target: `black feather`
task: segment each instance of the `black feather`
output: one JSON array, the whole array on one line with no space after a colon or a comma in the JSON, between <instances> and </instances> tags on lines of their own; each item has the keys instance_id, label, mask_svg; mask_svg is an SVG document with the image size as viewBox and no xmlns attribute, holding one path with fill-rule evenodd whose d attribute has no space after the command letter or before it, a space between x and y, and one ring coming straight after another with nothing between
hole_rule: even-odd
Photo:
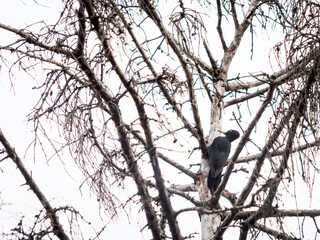
<instances>
[{"instance_id":1,"label":"black feather","mask_svg":"<svg viewBox=\"0 0 320 240\"><path fill-rule=\"evenodd\" d=\"M213 195L215 191L218 187L221 181L223 168L227 160L230 153L231 146L231 142L238 138L241 135L235 130L230 130L224 134L227 136L222 137L220 136L215 138L210 146L209 145L208 152L208 158L210 166L210 170L207 183L211 193Z\"/></svg>"}]
</instances>

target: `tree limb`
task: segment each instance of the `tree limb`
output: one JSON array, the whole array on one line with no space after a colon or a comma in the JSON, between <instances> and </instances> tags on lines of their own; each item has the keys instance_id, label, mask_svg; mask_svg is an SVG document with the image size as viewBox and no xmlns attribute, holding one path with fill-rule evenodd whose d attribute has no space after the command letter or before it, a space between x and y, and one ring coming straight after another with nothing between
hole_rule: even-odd
<instances>
[{"instance_id":1,"label":"tree limb","mask_svg":"<svg viewBox=\"0 0 320 240\"><path fill-rule=\"evenodd\" d=\"M216 0L217 5L218 17L217 30L219 34L220 40L221 43L223 48L224 52L226 52L228 48L225 41L221 25L222 23L222 19L223 15L221 7L221 2L220 0Z\"/></svg>"},{"instance_id":2,"label":"tree limb","mask_svg":"<svg viewBox=\"0 0 320 240\"><path fill-rule=\"evenodd\" d=\"M146 113L144 105L140 97L134 89L128 80L125 76L113 55L112 51L109 45L108 40L105 35L103 28L100 24L98 16L96 14L91 0L81 0L84 4L89 17L91 23L94 28L97 35L101 43L104 50L105 55L113 67L114 70L123 84L130 94L136 106L139 116L141 126L144 131L146 139L146 148L148 152L153 170L157 186L159 192L160 202L168 222L169 227L173 238L176 239L182 239L179 227L174 217L173 211L170 200L167 195L167 192L163 181L161 172L152 136L152 132L150 128L148 115ZM119 124L115 125L119 127Z\"/></svg>"},{"instance_id":3,"label":"tree limb","mask_svg":"<svg viewBox=\"0 0 320 240\"><path fill-rule=\"evenodd\" d=\"M247 128L240 141L232 157L229 162L228 166L226 170L223 178L220 184L213 197L212 202L214 205L218 203L219 198L222 192L225 187L230 176L232 172L234 165L235 162L249 138L250 135L253 129L256 125L258 121L261 117L270 101L271 101L274 89L274 88L275 87L271 86L265 100L264 101L257 112L255 116Z\"/></svg>"},{"instance_id":4,"label":"tree limb","mask_svg":"<svg viewBox=\"0 0 320 240\"><path fill-rule=\"evenodd\" d=\"M173 37L167 30L164 26L162 21L158 13L149 0L139 0L140 7L145 11L156 24L160 31L164 36L174 52L178 58L184 71L187 80L189 91L189 100L191 104L191 109L192 109L195 127L197 131L198 137L197 139L199 143L202 154L206 154L207 149L202 126L201 119L199 113L197 101L195 93L193 77L191 72L188 66L188 63L184 57L181 50L180 51L180 46Z\"/></svg>"},{"instance_id":5,"label":"tree limb","mask_svg":"<svg viewBox=\"0 0 320 240\"><path fill-rule=\"evenodd\" d=\"M268 218L273 217L319 217L320 215L320 209L281 209L275 208L273 207L270 211L266 211L263 216L259 216L259 219L266 217ZM243 212L238 212L235 218L235 219L239 220L241 219L242 220L246 219L256 212L257 211L241 211Z\"/></svg>"},{"instance_id":6,"label":"tree limb","mask_svg":"<svg viewBox=\"0 0 320 240\"><path fill-rule=\"evenodd\" d=\"M235 35L232 41L230 46L226 49L224 48L225 53L223 58L221 64L220 70L224 73L226 74L227 73L230 66L232 60L239 46L243 36L248 27L251 23L255 11L258 6L259 0L252 0L250 4L249 8L244 19L237 29L235 33Z\"/></svg>"},{"instance_id":7,"label":"tree limb","mask_svg":"<svg viewBox=\"0 0 320 240\"><path fill-rule=\"evenodd\" d=\"M28 172L22 161L15 151L15 150L10 144L5 137L3 133L0 128L0 141L4 147L9 158L13 159L12 160L15 164L24 178L27 184L36 196L44 208L50 220L52 229L53 229L53 233L61 240L69 240L69 238L65 232L65 231L62 226L56 213L56 211L50 204L43 193L35 182L32 177Z\"/></svg>"},{"instance_id":8,"label":"tree limb","mask_svg":"<svg viewBox=\"0 0 320 240\"><path fill-rule=\"evenodd\" d=\"M320 145L320 140L319 140L312 141L314 142L304 144L292 149L291 154L302 151L309 148L315 147ZM253 154L255 155L250 155L246 157L241 157L237 159L236 163L244 163L256 160L259 156L259 154ZM284 154L284 150L280 150L276 151L273 151L268 153L268 157L271 157L280 156ZM228 161L230 161L229 159Z\"/></svg>"},{"instance_id":9,"label":"tree limb","mask_svg":"<svg viewBox=\"0 0 320 240\"><path fill-rule=\"evenodd\" d=\"M267 234L272 236L276 239L294 240L298 240L299 238L292 237L285 233L279 232L270 228L267 227L267 226L257 223L256 223L252 226L255 228L266 233Z\"/></svg>"},{"instance_id":10,"label":"tree limb","mask_svg":"<svg viewBox=\"0 0 320 240\"><path fill-rule=\"evenodd\" d=\"M304 102L308 92L316 78L313 75L317 69L317 63L313 66L313 70L308 78L308 80L305 87L301 90L299 94L291 104L288 109L290 110L282 117L280 122L274 130L272 135L269 138L266 144L262 150L256 162L255 168L254 168L249 180L247 184L242 191L236 203L237 206L242 205L245 201L251 191L257 180L263 164L265 158L269 150L273 145L276 141L280 134L283 130L285 125L287 124L289 120L295 113L296 109L300 109L304 107ZM222 223L219 229L215 234L216 239L221 237L226 229L225 229L235 217L238 211L234 211L227 216ZM237 153L235 152L233 156ZM217 191L218 191L221 186L220 186Z\"/></svg>"}]
</instances>

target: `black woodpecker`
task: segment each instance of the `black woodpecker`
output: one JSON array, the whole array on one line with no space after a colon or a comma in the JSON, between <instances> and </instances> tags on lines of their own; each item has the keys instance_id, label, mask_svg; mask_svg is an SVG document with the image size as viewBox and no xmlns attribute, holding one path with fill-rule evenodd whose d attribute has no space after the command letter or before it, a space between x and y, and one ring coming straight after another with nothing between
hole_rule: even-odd
<instances>
[{"instance_id":1,"label":"black woodpecker","mask_svg":"<svg viewBox=\"0 0 320 240\"><path fill-rule=\"evenodd\" d=\"M208 177L208 188L209 188L212 195L213 195L215 191L218 187L221 181L221 173L230 153L231 146L231 142L237 139L240 135L238 131L234 130L230 130L226 132L221 132L225 134L225 136L219 136L215 138L210 146L209 145L208 152L208 158L210 167L210 171Z\"/></svg>"}]
</instances>

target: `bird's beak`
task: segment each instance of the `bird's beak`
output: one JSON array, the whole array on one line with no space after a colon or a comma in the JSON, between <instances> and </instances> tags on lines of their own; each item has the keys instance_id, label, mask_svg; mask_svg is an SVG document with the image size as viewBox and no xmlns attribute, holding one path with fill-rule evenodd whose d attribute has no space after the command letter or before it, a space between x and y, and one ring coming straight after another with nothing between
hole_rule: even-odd
<instances>
[{"instance_id":1,"label":"bird's beak","mask_svg":"<svg viewBox=\"0 0 320 240\"><path fill-rule=\"evenodd\" d=\"M219 130L217 131L224 134L226 134L226 132Z\"/></svg>"}]
</instances>

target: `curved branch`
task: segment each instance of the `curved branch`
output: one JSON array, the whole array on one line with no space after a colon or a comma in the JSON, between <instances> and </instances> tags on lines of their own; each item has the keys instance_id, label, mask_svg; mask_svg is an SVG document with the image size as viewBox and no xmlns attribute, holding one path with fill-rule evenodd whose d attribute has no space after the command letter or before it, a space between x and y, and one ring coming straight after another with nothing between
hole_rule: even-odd
<instances>
[{"instance_id":1,"label":"curved branch","mask_svg":"<svg viewBox=\"0 0 320 240\"><path fill-rule=\"evenodd\" d=\"M225 103L224 106L226 108L235 104L237 104L251 99L262 95L269 90L269 87L265 87L267 88L264 88L253 93L244 95L244 96L237 98L231 100Z\"/></svg>"},{"instance_id":2,"label":"curved branch","mask_svg":"<svg viewBox=\"0 0 320 240\"><path fill-rule=\"evenodd\" d=\"M280 71L277 73L270 76L266 74L262 74L260 75L265 76L265 78L257 80L257 81L242 83L238 83L233 85L228 85L228 91L234 91L242 89L248 89L260 86L261 85L271 82L274 86L278 86L289 81L297 78L301 76L302 75L301 71L300 73L296 73L289 69L285 70L287 71ZM244 96L228 101L224 106L226 107L242 102L261 95L268 91L269 87L265 87L267 88L260 89L253 93L247 94ZM256 78L258 77L256 76L252 76Z\"/></svg>"},{"instance_id":3,"label":"curved branch","mask_svg":"<svg viewBox=\"0 0 320 240\"><path fill-rule=\"evenodd\" d=\"M292 79L295 79L299 77L304 73L301 72L293 71L294 69L298 69L302 66L303 66L307 65L315 54L319 54L317 52L313 51L309 53L301 59L298 60L294 63L285 68L278 71L278 72L274 73L271 75L264 73L260 73L255 75L251 74L247 76L242 77L242 78L251 77L256 78L257 80L249 82L241 83L238 82L234 83L228 83L226 86L226 91L234 91L252 88L257 87L270 82L270 80L278 85L279 85ZM257 78L262 76L262 80Z\"/></svg>"}]
</instances>

